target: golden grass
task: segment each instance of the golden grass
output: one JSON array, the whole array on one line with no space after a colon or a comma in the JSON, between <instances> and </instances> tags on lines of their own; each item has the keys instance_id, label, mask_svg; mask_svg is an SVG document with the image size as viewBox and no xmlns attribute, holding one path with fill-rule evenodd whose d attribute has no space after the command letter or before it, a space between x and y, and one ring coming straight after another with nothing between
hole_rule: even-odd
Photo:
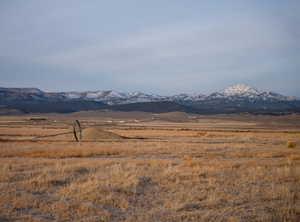
<instances>
[{"instance_id":1,"label":"golden grass","mask_svg":"<svg viewBox=\"0 0 300 222\"><path fill-rule=\"evenodd\" d=\"M294 160L300 160L300 154L291 154L287 156L289 159Z\"/></svg>"},{"instance_id":2,"label":"golden grass","mask_svg":"<svg viewBox=\"0 0 300 222\"><path fill-rule=\"evenodd\" d=\"M0 153L0 157L5 158L11 157L38 158L63 158L82 157L105 156L118 155L125 154L129 151L122 149L100 148L89 148L78 146L78 147L56 148L32 148L21 150L8 150L1 152Z\"/></svg>"},{"instance_id":3,"label":"golden grass","mask_svg":"<svg viewBox=\"0 0 300 222\"><path fill-rule=\"evenodd\" d=\"M103 150L99 151L93 151L78 149L58 150L59 149L53 150L49 150L38 149L30 151L29 150L15 154L16 153L5 153L0 157L21 157L42 158L57 158L78 157L87 157L99 155L118 155L121 153L118 151Z\"/></svg>"},{"instance_id":4,"label":"golden grass","mask_svg":"<svg viewBox=\"0 0 300 222\"><path fill-rule=\"evenodd\" d=\"M10 134L11 141L0 142L0 221L135 221L139 222L156 221L210 221L229 222L276 221L295 222L300 220L300 149L282 149L288 140L299 135L280 132L268 132L210 131L189 129L189 123L177 129L129 129L113 128L109 130L120 135L134 138L143 137L144 139L126 139L118 141L105 141L76 143L64 139L60 140L18 141L12 140L15 138L40 135L38 128L20 133L11 128L0 128L0 140L6 134ZM46 127L40 134L47 134Z\"/></svg>"}]
</instances>

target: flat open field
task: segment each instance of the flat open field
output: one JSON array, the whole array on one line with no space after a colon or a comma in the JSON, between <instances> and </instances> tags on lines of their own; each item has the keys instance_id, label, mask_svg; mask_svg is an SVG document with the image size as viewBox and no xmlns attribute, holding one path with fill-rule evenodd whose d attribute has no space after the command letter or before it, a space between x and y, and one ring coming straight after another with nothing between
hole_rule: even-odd
<instances>
[{"instance_id":1,"label":"flat open field","mask_svg":"<svg viewBox=\"0 0 300 222\"><path fill-rule=\"evenodd\" d=\"M46 115L47 120L30 120L31 116L0 116L0 221L86 221L169 222L187 221L248 222L252 221L293 222L300 221L300 115L278 116L227 115L209 116L188 115L183 113L151 114L143 113L102 112L81 112L67 115L50 114ZM83 128L83 137L81 142L75 142L72 133L72 124L75 119L79 119ZM287 142L295 142L296 147L288 147ZM69 132L70 134L56 135Z\"/></svg>"}]
</instances>

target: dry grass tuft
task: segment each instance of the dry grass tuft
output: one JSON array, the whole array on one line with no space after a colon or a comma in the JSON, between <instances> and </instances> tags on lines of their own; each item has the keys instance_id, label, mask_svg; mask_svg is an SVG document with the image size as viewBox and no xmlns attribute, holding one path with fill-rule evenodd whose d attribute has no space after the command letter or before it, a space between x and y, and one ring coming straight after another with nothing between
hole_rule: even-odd
<instances>
[{"instance_id":1,"label":"dry grass tuft","mask_svg":"<svg viewBox=\"0 0 300 222\"><path fill-rule=\"evenodd\" d=\"M297 144L297 142L293 141L288 141L287 143L287 147L290 148L296 148Z\"/></svg>"}]
</instances>

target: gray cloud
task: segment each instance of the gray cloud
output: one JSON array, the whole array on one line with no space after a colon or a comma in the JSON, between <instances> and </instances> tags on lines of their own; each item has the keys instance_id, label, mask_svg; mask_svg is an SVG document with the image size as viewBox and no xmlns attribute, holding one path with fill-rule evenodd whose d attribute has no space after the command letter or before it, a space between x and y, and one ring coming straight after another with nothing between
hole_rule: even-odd
<instances>
[{"instance_id":1,"label":"gray cloud","mask_svg":"<svg viewBox=\"0 0 300 222\"><path fill-rule=\"evenodd\" d=\"M232 5L224 3L197 3L192 1L188 7L182 9L183 3L174 0L172 6L165 3L159 9L160 3L141 3L131 0L128 4L120 3L124 10L109 3L99 3L94 6L76 2L73 7L68 7L64 0L48 6L52 9L48 11L40 4L35 5L30 1L33 8L17 9L24 15L37 9L36 13L29 17L25 24L9 14L3 15L1 24L4 34L0 39L0 71L3 76L3 82L21 85L25 81L49 89L100 89L110 88L128 91L138 90L166 94L182 92L193 92L206 93L238 82L250 84L265 89L270 89L291 95L300 95L300 90L296 83L299 78L299 61L300 57L298 40L299 36L299 16L296 12L300 7L296 1L285 3L274 1L262 4L257 1ZM11 12L19 4L15 3L3 10ZM97 13L101 5L108 8ZM72 85L68 84L68 79L72 79Z\"/></svg>"}]
</instances>

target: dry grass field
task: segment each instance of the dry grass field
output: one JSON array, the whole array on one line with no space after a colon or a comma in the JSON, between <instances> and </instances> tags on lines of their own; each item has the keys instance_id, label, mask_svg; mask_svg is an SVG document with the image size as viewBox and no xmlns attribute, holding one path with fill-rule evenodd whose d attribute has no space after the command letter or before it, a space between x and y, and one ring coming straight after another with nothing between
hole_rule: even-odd
<instances>
[{"instance_id":1,"label":"dry grass field","mask_svg":"<svg viewBox=\"0 0 300 222\"><path fill-rule=\"evenodd\" d=\"M0 221L33 221L37 222L60 221L79 221L174 222L182 221L225 222L295 222L300 221L300 115L274 117L268 116L235 115L201 116L178 113L164 114L83 112L65 115L49 114L46 121L31 121L29 116L0 116ZM72 134L46 137L41 136L58 134L70 131L74 119L79 119L84 128L99 128L113 134L96 134L79 142L75 142ZM121 137L110 136L117 134ZM291 141L294 145L288 146Z\"/></svg>"}]
</instances>

